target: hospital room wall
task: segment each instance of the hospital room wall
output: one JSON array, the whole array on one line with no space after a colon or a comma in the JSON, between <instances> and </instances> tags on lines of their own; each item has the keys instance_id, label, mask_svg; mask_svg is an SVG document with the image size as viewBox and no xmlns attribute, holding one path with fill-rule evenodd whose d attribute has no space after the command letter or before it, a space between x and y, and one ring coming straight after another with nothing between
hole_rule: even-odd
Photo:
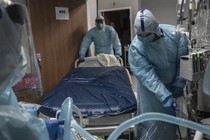
<instances>
[{"instance_id":1,"label":"hospital room wall","mask_svg":"<svg viewBox=\"0 0 210 140\"><path fill-rule=\"evenodd\" d=\"M177 15L176 12L176 5L177 1L175 0L160 0L156 1L152 0L105 0L98 0L99 3L98 8L100 10L105 10L121 8L126 7L131 7L132 11L132 23L134 23L135 17L139 9L144 9L146 8L152 11L155 15L157 19L160 23L176 24ZM133 34L135 35L134 32ZM133 30L133 27L132 28Z\"/></svg>"},{"instance_id":2,"label":"hospital room wall","mask_svg":"<svg viewBox=\"0 0 210 140\"><path fill-rule=\"evenodd\" d=\"M177 14L176 13L176 5L177 1L175 0L141 0L140 7L140 9L148 9L152 11L156 18L159 22L160 23L164 23L176 25Z\"/></svg>"},{"instance_id":3,"label":"hospital room wall","mask_svg":"<svg viewBox=\"0 0 210 140\"><path fill-rule=\"evenodd\" d=\"M41 69L40 67L41 72L42 80L44 88L44 96L58 83L69 70L73 69L75 60L78 58L78 53L81 41L83 36L87 30L87 14L86 0L56 0L52 1L42 0L28 0L28 6L30 14L32 29L35 45L36 50L41 56ZM55 7L65 7L69 9L69 20L56 20L55 15Z\"/></svg>"},{"instance_id":4,"label":"hospital room wall","mask_svg":"<svg viewBox=\"0 0 210 140\"><path fill-rule=\"evenodd\" d=\"M21 3L25 5L26 5L27 1L26 3L26 0L10 0L13 2Z\"/></svg>"}]
</instances>

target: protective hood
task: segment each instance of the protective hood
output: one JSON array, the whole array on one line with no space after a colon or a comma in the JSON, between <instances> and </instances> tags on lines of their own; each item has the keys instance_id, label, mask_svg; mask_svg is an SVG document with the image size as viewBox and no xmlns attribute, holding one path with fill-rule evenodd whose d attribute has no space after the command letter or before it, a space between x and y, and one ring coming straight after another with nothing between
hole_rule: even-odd
<instances>
[{"instance_id":1,"label":"protective hood","mask_svg":"<svg viewBox=\"0 0 210 140\"><path fill-rule=\"evenodd\" d=\"M104 17L101 15L97 15L97 16L95 20L95 24L97 28L97 29L102 30L104 29L105 25Z\"/></svg>"},{"instance_id":2,"label":"protective hood","mask_svg":"<svg viewBox=\"0 0 210 140\"><path fill-rule=\"evenodd\" d=\"M97 15L96 20L95 18L95 22L97 20L104 20L104 17L101 15Z\"/></svg>"},{"instance_id":3,"label":"protective hood","mask_svg":"<svg viewBox=\"0 0 210 140\"><path fill-rule=\"evenodd\" d=\"M149 32L156 33L159 37L161 34L158 21L156 19L154 16L149 10L145 9L146 10L141 10L137 13L134 24L134 29L136 34L141 34L143 32Z\"/></svg>"}]
</instances>

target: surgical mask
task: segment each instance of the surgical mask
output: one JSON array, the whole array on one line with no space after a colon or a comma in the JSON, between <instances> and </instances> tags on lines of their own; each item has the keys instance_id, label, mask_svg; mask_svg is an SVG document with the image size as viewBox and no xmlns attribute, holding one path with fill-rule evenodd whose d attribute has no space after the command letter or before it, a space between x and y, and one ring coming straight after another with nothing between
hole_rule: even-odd
<instances>
[{"instance_id":1,"label":"surgical mask","mask_svg":"<svg viewBox=\"0 0 210 140\"><path fill-rule=\"evenodd\" d=\"M153 41L155 37L155 36L156 35L152 34L148 36L143 38L143 42L146 44L148 44L152 42L153 42Z\"/></svg>"},{"instance_id":2,"label":"surgical mask","mask_svg":"<svg viewBox=\"0 0 210 140\"><path fill-rule=\"evenodd\" d=\"M96 26L99 30L102 30L104 28L104 24L102 23L97 23Z\"/></svg>"},{"instance_id":3,"label":"surgical mask","mask_svg":"<svg viewBox=\"0 0 210 140\"><path fill-rule=\"evenodd\" d=\"M137 35L138 39L142 41L144 44L148 44L154 41L155 37L155 34L153 33L148 35L143 35L139 34Z\"/></svg>"}]
</instances>

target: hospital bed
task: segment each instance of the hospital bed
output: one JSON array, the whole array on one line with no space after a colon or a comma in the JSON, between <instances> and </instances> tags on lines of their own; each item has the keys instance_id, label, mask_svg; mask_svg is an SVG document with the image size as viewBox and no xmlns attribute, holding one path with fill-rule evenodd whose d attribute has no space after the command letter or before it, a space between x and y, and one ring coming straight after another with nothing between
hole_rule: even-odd
<instances>
[{"instance_id":1,"label":"hospital bed","mask_svg":"<svg viewBox=\"0 0 210 140\"><path fill-rule=\"evenodd\" d=\"M136 99L132 87L132 81L130 75L128 71L123 65L122 59L119 60L119 66L116 62L113 66L113 57L109 60L102 59L106 61L101 62L97 57L86 57L84 62L80 63L77 59L75 62L75 68L66 74L63 78L49 93L42 102L39 110L41 114L51 117L55 117L55 112L60 109L62 103L67 97L71 97L75 106L78 107L82 115L82 122L79 122L79 118L78 113L73 114L74 118L81 124L83 125L84 129L92 133L98 135L103 134L110 134L118 125L127 120L132 118L135 114L136 108ZM132 130L132 127L128 132L129 135Z\"/></svg>"}]
</instances>

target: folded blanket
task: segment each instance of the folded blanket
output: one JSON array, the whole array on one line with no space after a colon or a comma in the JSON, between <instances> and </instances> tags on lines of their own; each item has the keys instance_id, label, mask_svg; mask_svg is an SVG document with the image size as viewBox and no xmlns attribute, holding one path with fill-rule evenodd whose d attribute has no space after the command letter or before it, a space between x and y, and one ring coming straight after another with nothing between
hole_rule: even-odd
<instances>
[{"instance_id":1,"label":"folded blanket","mask_svg":"<svg viewBox=\"0 0 210 140\"><path fill-rule=\"evenodd\" d=\"M98 54L97 57L98 60L102 66L121 66L120 61L119 63L119 59L118 61L115 56L110 54Z\"/></svg>"}]
</instances>

